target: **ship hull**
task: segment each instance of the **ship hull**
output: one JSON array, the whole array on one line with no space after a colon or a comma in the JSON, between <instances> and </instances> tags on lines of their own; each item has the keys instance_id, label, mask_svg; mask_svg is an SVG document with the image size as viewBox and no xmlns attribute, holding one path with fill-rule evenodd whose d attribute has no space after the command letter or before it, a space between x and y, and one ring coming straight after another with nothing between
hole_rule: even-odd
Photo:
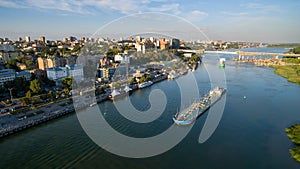
<instances>
[{"instance_id":1,"label":"ship hull","mask_svg":"<svg viewBox=\"0 0 300 169\"><path fill-rule=\"evenodd\" d=\"M199 116L205 112L211 107L218 101L220 100L226 91L226 89L222 89L222 93L218 97L213 100L207 105L204 105L206 106L200 108L200 107L197 108L197 112L196 113L192 113L193 118L188 118L184 120L178 120L178 115L173 116L173 120L175 124L180 125L188 125L194 122Z\"/></svg>"}]
</instances>

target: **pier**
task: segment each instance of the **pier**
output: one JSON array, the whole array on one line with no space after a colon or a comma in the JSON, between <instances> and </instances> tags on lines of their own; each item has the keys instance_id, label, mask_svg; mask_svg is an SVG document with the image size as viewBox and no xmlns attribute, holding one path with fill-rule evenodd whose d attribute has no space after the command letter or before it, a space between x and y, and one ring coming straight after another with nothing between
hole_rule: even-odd
<instances>
[{"instance_id":1,"label":"pier","mask_svg":"<svg viewBox=\"0 0 300 169\"><path fill-rule=\"evenodd\" d=\"M33 119L25 120L22 122L20 122L16 125L11 126L11 127L0 130L0 138L13 134L31 127L39 125L46 122L60 117L66 115L75 111L74 108L70 108L72 109L64 109L66 110L52 112L46 115L45 113L42 117L41 117Z\"/></svg>"}]
</instances>

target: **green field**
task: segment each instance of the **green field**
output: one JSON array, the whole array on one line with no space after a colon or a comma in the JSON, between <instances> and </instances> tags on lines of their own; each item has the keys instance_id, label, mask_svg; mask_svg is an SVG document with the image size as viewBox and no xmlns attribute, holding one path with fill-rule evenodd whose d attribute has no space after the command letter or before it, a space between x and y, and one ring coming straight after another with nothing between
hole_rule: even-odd
<instances>
[{"instance_id":1,"label":"green field","mask_svg":"<svg viewBox=\"0 0 300 169\"><path fill-rule=\"evenodd\" d=\"M274 65L269 67L275 68L274 74L275 73L284 77L287 78L288 81L291 82L298 83L296 84L300 85L300 65L296 65L282 66Z\"/></svg>"},{"instance_id":2,"label":"green field","mask_svg":"<svg viewBox=\"0 0 300 169\"><path fill-rule=\"evenodd\" d=\"M300 47L300 44L296 43L289 43L285 44L270 44L266 47L280 48L293 48Z\"/></svg>"}]
</instances>

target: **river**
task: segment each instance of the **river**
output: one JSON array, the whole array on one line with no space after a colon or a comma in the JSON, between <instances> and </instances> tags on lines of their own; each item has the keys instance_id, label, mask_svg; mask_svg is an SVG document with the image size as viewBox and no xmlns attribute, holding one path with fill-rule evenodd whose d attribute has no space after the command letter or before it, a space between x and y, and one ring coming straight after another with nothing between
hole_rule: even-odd
<instances>
[{"instance_id":1,"label":"river","mask_svg":"<svg viewBox=\"0 0 300 169\"><path fill-rule=\"evenodd\" d=\"M19 168L40 168L96 168L117 169L122 168L147 169L151 168L162 169L171 168L175 169L190 168L223 168L238 169L269 168L278 169L287 168L291 169L300 167L300 164L290 157L289 150L293 145L286 135L285 128L296 123L300 123L300 103L300 87L273 73L273 68L259 67L251 64L231 62L231 55L218 55L227 59L225 69L227 88L226 103L222 118L215 132L205 143L199 145L198 138L208 114L206 113L197 119L189 134L177 145L170 150L162 154L147 158L127 158L114 155L99 147L87 136L81 127L75 113L13 135L0 140L0 168L14 169ZM156 135L162 132L172 125L172 117L179 107L174 106L180 104L180 94L173 91L178 91L178 86L176 82L166 80L155 84L148 88L134 92L130 97L133 104L138 110L147 110L150 106L149 101L144 99L152 90L159 89L163 91L168 99L165 111L157 120L148 124L133 124L118 113L112 102L108 101L100 103L99 107L104 114L107 121L118 131L130 136L147 137ZM201 65L193 74L198 84L200 93L205 93L210 87L209 81L205 67ZM215 66L219 70L218 61L214 55L208 53L203 61L211 66ZM247 51L283 52L287 49L273 48L254 48L243 50Z\"/></svg>"}]
</instances>

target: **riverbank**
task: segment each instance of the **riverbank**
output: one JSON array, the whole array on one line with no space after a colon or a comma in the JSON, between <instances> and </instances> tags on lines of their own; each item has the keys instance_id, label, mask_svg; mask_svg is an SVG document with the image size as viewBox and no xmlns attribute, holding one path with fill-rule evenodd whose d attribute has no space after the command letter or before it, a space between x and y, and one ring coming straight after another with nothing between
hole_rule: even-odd
<instances>
[{"instance_id":1,"label":"riverbank","mask_svg":"<svg viewBox=\"0 0 300 169\"><path fill-rule=\"evenodd\" d=\"M297 83L299 86L300 84L300 65L272 65L268 67L275 68L274 73L284 77L290 82Z\"/></svg>"},{"instance_id":2,"label":"riverbank","mask_svg":"<svg viewBox=\"0 0 300 169\"><path fill-rule=\"evenodd\" d=\"M70 99L66 99L61 102L56 102L52 104L29 111L25 113L21 114L14 115L9 113L1 114L0 124L2 120L10 122L7 125L0 127L0 138L11 135L24 130L44 123L71 113L75 112L75 110L83 109L92 105L96 104L88 97L88 100L84 100L79 103L75 102L73 103ZM96 103L100 103L106 100L109 100L110 93L106 93L96 96ZM167 79L167 75L162 75L152 79L153 83L157 83ZM133 85L130 85L133 91L138 90L137 84ZM89 92L95 92L94 90L90 90L83 93L83 95L89 96ZM73 96L73 100L76 100L77 96ZM186 73L180 75L182 76L186 74Z\"/></svg>"},{"instance_id":3,"label":"riverbank","mask_svg":"<svg viewBox=\"0 0 300 169\"><path fill-rule=\"evenodd\" d=\"M297 125L294 125L288 128L286 128L286 131L287 135L290 139L290 140L297 146L293 148L289 150L289 151L292 156L296 161L300 162L300 124L295 124Z\"/></svg>"}]
</instances>

